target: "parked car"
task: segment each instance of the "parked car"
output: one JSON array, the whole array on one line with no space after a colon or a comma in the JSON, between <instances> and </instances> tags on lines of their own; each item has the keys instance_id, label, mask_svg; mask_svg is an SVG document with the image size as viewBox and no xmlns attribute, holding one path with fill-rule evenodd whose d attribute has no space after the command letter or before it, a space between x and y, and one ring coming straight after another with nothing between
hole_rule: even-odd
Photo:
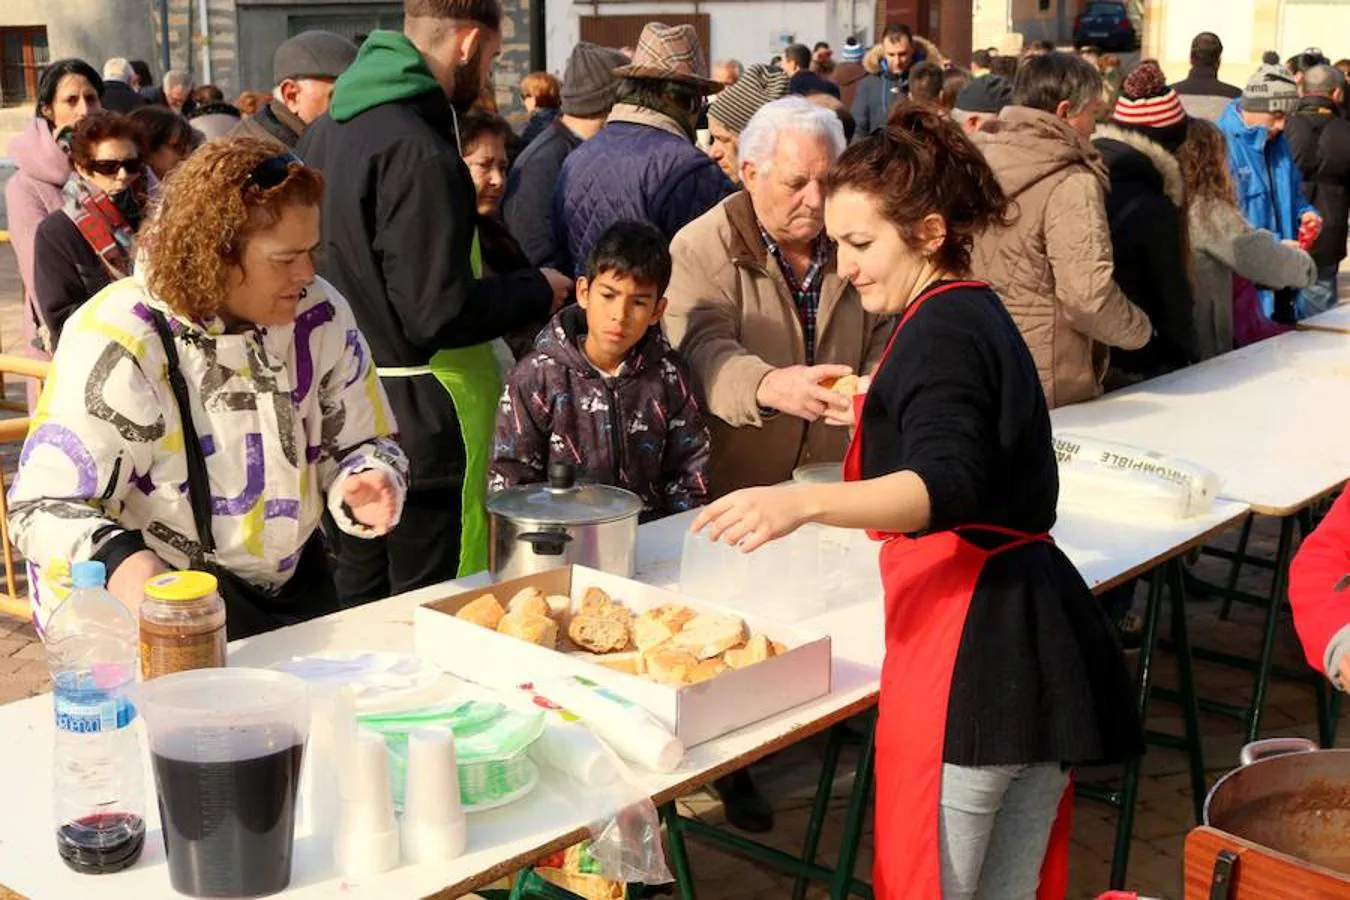
<instances>
[{"instance_id":1,"label":"parked car","mask_svg":"<svg viewBox=\"0 0 1350 900\"><path fill-rule=\"evenodd\" d=\"M1129 52L1139 49L1139 37L1136 29L1128 14L1126 4L1104 0L1090 0L1075 19L1073 35L1073 44L1075 49L1090 45L1103 50Z\"/></svg>"}]
</instances>

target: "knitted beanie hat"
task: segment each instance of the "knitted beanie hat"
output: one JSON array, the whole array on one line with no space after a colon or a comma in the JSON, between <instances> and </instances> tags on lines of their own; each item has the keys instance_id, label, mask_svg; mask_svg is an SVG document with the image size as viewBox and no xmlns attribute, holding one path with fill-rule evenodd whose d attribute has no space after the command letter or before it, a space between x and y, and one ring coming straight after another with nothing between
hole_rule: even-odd
<instances>
[{"instance_id":1,"label":"knitted beanie hat","mask_svg":"<svg viewBox=\"0 0 1350 900\"><path fill-rule=\"evenodd\" d=\"M768 103L786 96L790 79L781 69L771 68L762 64L755 64L748 67L740 79L720 92L708 107L709 118L714 118L732 133L738 135L757 111Z\"/></svg>"},{"instance_id":2,"label":"knitted beanie hat","mask_svg":"<svg viewBox=\"0 0 1350 900\"><path fill-rule=\"evenodd\" d=\"M1146 60L1138 65L1125 79L1111 117L1114 124L1127 129L1137 131L1159 142L1170 152L1174 152L1185 139L1186 125L1186 114L1177 93L1167 85L1163 72L1154 60Z\"/></svg>"},{"instance_id":3,"label":"knitted beanie hat","mask_svg":"<svg viewBox=\"0 0 1350 900\"><path fill-rule=\"evenodd\" d=\"M840 54L841 61L845 62L862 63L865 55L865 49L856 37L849 37L845 41Z\"/></svg>"},{"instance_id":4,"label":"knitted beanie hat","mask_svg":"<svg viewBox=\"0 0 1350 900\"><path fill-rule=\"evenodd\" d=\"M1298 104L1298 88L1295 79L1279 66L1262 65L1249 79L1242 93L1242 109L1251 112L1291 112Z\"/></svg>"},{"instance_id":5,"label":"knitted beanie hat","mask_svg":"<svg viewBox=\"0 0 1350 900\"><path fill-rule=\"evenodd\" d=\"M561 86L561 109L564 114L580 117L591 117L606 114L614 104L620 80L614 73L615 67L627 64L627 58L619 51L601 47L582 41L575 46L565 68Z\"/></svg>"}]
</instances>

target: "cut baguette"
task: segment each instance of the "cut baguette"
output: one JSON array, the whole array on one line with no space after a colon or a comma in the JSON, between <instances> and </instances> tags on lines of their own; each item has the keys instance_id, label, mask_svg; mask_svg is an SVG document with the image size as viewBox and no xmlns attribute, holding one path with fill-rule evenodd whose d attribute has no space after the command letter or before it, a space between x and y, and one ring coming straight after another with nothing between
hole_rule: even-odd
<instances>
[{"instance_id":1,"label":"cut baguette","mask_svg":"<svg viewBox=\"0 0 1350 900\"><path fill-rule=\"evenodd\" d=\"M578 615L590 615L614 619L620 622L626 627L631 625L633 618L632 612L620 602L613 599L604 591L599 588L592 587L587 590L583 598Z\"/></svg>"},{"instance_id":2,"label":"cut baguette","mask_svg":"<svg viewBox=\"0 0 1350 900\"><path fill-rule=\"evenodd\" d=\"M711 679L728 670L728 666L720 658L712 658L698 663L686 677L685 684L697 684Z\"/></svg>"},{"instance_id":3,"label":"cut baguette","mask_svg":"<svg viewBox=\"0 0 1350 900\"><path fill-rule=\"evenodd\" d=\"M608 653L626 650L629 644L629 628L627 622L605 615L598 615L590 613L582 613L573 617L568 630L568 635L578 647L596 653Z\"/></svg>"},{"instance_id":4,"label":"cut baguette","mask_svg":"<svg viewBox=\"0 0 1350 900\"><path fill-rule=\"evenodd\" d=\"M530 612L513 612L508 613L499 621L497 632L550 649L557 649L558 625L551 617Z\"/></svg>"},{"instance_id":5,"label":"cut baguette","mask_svg":"<svg viewBox=\"0 0 1350 900\"><path fill-rule=\"evenodd\" d=\"M527 613L543 616L550 616L550 608L544 594L537 588L529 587L523 589L511 598L507 606L508 613Z\"/></svg>"},{"instance_id":6,"label":"cut baguette","mask_svg":"<svg viewBox=\"0 0 1350 900\"><path fill-rule=\"evenodd\" d=\"M495 631L506 612L493 594L485 594L468 603L456 613L456 617L473 623Z\"/></svg>"},{"instance_id":7,"label":"cut baguette","mask_svg":"<svg viewBox=\"0 0 1350 900\"><path fill-rule=\"evenodd\" d=\"M736 616L715 614L700 614L686 624L670 641L672 647L688 651L703 661L720 656L726 651L741 645L745 639L745 628L743 620Z\"/></svg>"},{"instance_id":8,"label":"cut baguette","mask_svg":"<svg viewBox=\"0 0 1350 900\"><path fill-rule=\"evenodd\" d=\"M637 651L603 654L597 654L584 651L578 651L568 655L576 659L592 663L609 669L627 674L640 676L646 674L646 667L645 658L641 652Z\"/></svg>"},{"instance_id":9,"label":"cut baguette","mask_svg":"<svg viewBox=\"0 0 1350 900\"><path fill-rule=\"evenodd\" d=\"M776 655L773 646L763 634L757 634L750 637L743 648L734 648L726 651L722 658L726 665L733 669L742 669L754 664L764 661Z\"/></svg>"},{"instance_id":10,"label":"cut baguette","mask_svg":"<svg viewBox=\"0 0 1350 900\"><path fill-rule=\"evenodd\" d=\"M644 654L646 670L645 674L650 679L659 683L678 686L690 683L690 679L699 666L699 660L692 653L666 644L649 650Z\"/></svg>"}]
</instances>

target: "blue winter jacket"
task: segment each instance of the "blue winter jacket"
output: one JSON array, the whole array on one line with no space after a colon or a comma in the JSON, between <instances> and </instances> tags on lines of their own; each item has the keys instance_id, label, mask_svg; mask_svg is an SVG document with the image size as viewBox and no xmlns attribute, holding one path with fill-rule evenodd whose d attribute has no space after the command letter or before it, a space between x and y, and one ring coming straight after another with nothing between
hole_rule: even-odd
<instances>
[{"instance_id":1,"label":"blue winter jacket","mask_svg":"<svg viewBox=\"0 0 1350 900\"><path fill-rule=\"evenodd\" d=\"M1281 135L1271 142L1264 127L1248 127L1241 116L1241 98L1230 102L1217 122L1227 141L1229 167L1235 183L1239 207L1245 217L1254 227L1269 231L1282 240L1297 240L1301 219L1304 213L1317 211L1305 198L1302 189L1302 179L1286 139ZM1267 316L1273 311L1273 291L1260 290L1262 304Z\"/></svg>"},{"instance_id":2,"label":"blue winter jacket","mask_svg":"<svg viewBox=\"0 0 1350 900\"><path fill-rule=\"evenodd\" d=\"M689 140L659 127L612 119L598 134L571 152L562 166L553 198L553 223L564 271L574 275L584 274L585 264L595 243L608 227L621 219L650 221L669 238L733 192L733 186L715 162Z\"/></svg>"}]
</instances>

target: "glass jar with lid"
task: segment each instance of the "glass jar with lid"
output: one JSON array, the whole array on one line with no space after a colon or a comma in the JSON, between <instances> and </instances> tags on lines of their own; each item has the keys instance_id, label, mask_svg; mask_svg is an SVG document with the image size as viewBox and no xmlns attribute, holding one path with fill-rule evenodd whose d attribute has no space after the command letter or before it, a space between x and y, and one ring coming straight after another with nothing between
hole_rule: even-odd
<instances>
[{"instance_id":1,"label":"glass jar with lid","mask_svg":"<svg viewBox=\"0 0 1350 900\"><path fill-rule=\"evenodd\" d=\"M140 646L142 678L148 680L171 673L200 668L223 667L226 663L226 611L215 576L203 572L182 571L161 574L147 581L140 610Z\"/></svg>"}]
</instances>

